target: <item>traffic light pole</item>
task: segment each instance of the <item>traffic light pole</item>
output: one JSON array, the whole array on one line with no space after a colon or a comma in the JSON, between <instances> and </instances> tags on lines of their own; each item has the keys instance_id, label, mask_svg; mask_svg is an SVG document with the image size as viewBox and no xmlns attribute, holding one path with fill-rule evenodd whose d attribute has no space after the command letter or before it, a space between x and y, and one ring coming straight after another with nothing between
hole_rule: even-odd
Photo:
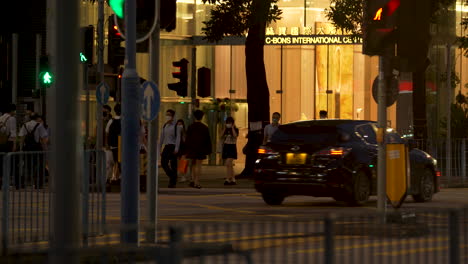
<instances>
[{"instance_id":1,"label":"traffic light pole","mask_svg":"<svg viewBox=\"0 0 468 264\"><path fill-rule=\"evenodd\" d=\"M146 241L149 243L153 243L157 242L156 231L158 215L157 217L158 209L158 196L157 192L158 188L158 152L159 148L158 139L158 114L156 118L149 123L148 140L148 156L147 177L147 197L149 208L148 213L149 213L148 217L150 225L148 232L146 234ZM150 44L150 78L155 84L159 85L159 75L160 55L159 51L160 47L160 4L160 0L156 0L156 12L155 16L156 22L156 27L151 35Z\"/></svg>"},{"instance_id":2,"label":"traffic light pole","mask_svg":"<svg viewBox=\"0 0 468 264\"><path fill-rule=\"evenodd\" d=\"M99 78L100 82L104 82L104 64L103 60L104 40L104 0L98 0L98 25L97 29L98 35L98 68ZM103 144L103 120L102 105L97 102L96 113L97 124L96 139L96 146L95 146L97 150L102 150ZM99 154L98 157L102 157Z\"/></svg>"},{"instance_id":3,"label":"traffic light pole","mask_svg":"<svg viewBox=\"0 0 468 264\"><path fill-rule=\"evenodd\" d=\"M377 204L378 211L384 213L386 209L386 155L385 134L387 119L386 93L385 84L384 57L379 55L379 69L378 102L378 130L377 134L378 150L377 173L377 193L378 197Z\"/></svg>"},{"instance_id":4,"label":"traffic light pole","mask_svg":"<svg viewBox=\"0 0 468 264\"><path fill-rule=\"evenodd\" d=\"M126 53L125 68L123 73L122 84L123 88L122 95L122 149L122 158L121 201L121 243L126 244L138 245L139 213L139 152L140 144L139 140L140 124L140 111L141 107L139 78L136 69L136 0L125 0Z\"/></svg>"},{"instance_id":5,"label":"traffic light pole","mask_svg":"<svg viewBox=\"0 0 468 264\"><path fill-rule=\"evenodd\" d=\"M80 130L79 111L79 99L80 93L79 84L79 65L77 58L79 51L78 45L79 15L80 6L78 1L70 1L54 0L51 9L55 17L54 21L56 31L53 48L53 65L56 81L52 86L50 102L51 130L55 133L52 139L52 157L50 166L54 189L53 214L51 256L51 263L65 263L72 264L79 263L79 258L77 252L80 242L81 227L79 182L81 177L83 149L79 139Z\"/></svg>"}]
</instances>

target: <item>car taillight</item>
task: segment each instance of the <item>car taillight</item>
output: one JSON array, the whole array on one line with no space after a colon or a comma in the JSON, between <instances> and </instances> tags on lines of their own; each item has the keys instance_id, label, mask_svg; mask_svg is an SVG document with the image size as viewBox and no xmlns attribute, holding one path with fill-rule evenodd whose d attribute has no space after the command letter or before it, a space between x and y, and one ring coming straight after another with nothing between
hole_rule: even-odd
<instances>
[{"instance_id":1,"label":"car taillight","mask_svg":"<svg viewBox=\"0 0 468 264\"><path fill-rule=\"evenodd\" d=\"M265 147L260 147L257 152L259 154L278 154L278 152L272 150L272 149Z\"/></svg>"},{"instance_id":2,"label":"car taillight","mask_svg":"<svg viewBox=\"0 0 468 264\"><path fill-rule=\"evenodd\" d=\"M319 151L315 153L315 155L324 156L335 156L337 157L346 155L349 151L351 149L347 149L345 148L340 147L338 148L334 148L324 149Z\"/></svg>"},{"instance_id":3,"label":"car taillight","mask_svg":"<svg viewBox=\"0 0 468 264\"><path fill-rule=\"evenodd\" d=\"M437 177L441 177L441 171L436 171L436 175Z\"/></svg>"}]
</instances>

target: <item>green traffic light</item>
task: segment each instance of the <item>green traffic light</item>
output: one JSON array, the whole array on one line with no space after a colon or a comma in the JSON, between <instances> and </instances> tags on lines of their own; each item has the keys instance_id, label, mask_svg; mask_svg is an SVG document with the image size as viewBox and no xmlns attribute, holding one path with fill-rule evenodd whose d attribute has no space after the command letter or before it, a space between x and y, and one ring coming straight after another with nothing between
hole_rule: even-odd
<instances>
[{"instance_id":1,"label":"green traffic light","mask_svg":"<svg viewBox=\"0 0 468 264\"><path fill-rule=\"evenodd\" d=\"M111 8L117 16L118 17L122 19L124 16L124 4L125 0L110 0L109 3L109 4Z\"/></svg>"},{"instance_id":2,"label":"green traffic light","mask_svg":"<svg viewBox=\"0 0 468 264\"><path fill-rule=\"evenodd\" d=\"M44 72L40 74L41 78L40 79L42 80L40 80L42 84L48 85L52 84L53 80L53 76L52 75L50 72Z\"/></svg>"},{"instance_id":3,"label":"green traffic light","mask_svg":"<svg viewBox=\"0 0 468 264\"><path fill-rule=\"evenodd\" d=\"M87 62L88 60L85 55L81 52L80 53L80 61L83 63Z\"/></svg>"}]
</instances>

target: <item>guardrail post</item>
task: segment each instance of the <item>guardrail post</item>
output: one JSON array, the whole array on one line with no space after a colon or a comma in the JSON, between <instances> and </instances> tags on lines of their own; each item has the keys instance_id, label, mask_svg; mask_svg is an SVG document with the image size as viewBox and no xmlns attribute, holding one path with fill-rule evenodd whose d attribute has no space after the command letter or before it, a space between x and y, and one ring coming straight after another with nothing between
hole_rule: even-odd
<instances>
[{"instance_id":1,"label":"guardrail post","mask_svg":"<svg viewBox=\"0 0 468 264\"><path fill-rule=\"evenodd\" d=\"M467 167L466 160L466 150L467 152L466 145L466 138L463 138L461 144L461 172L462 182L465 183L466 177L466 165Z\"/></svg>"},{"instance_id":2,"label":"guardrail post","mask_svg":"<svg viewBox=\"0 0 468 264\"><path fill-rule=\"evenodd\" d=\"M460 256L459 231L459 212L456 210L450 210L449 215L449 263L452 264L458 264L460 260Z\"/></svg>"},{"instance_id":3,"label":"guardrail post","mask_svg":"<svg viewBox=\"0 0 468 264\"><path fill-rule=\"evenodd\" d=\"M325 240L324 263L327 264L333 264L334 262L334 224L333 219L329 216L327 216L324 220L324 232Z\"/></svg>"},{"instance_id":4,"label":"guardrail post","mask_svg":"<svg viewBox=\"0 0 468 264\"><path fill-rule=\"evenodd\" d=\"M83 166L84 170L83 175L81 181L82 179L82 234L83 246L87 246L88 245L89 219L88 220L89 214L89 181L90 163L89 165L90 159L90 152L85 150L84 153Z\"/></svg>"},{"instance_id":5,"label":"guardrail post","mask_svg":"<svg viewBox=\"0 0 468 264\"><path fill-rule=\"evenodd\" d=\"M183 259L183 250L181 246L183 239L183 232L182 228L172 227L170 227L169 231L170 235L169 250L169 257L168 255L169 260L168 264L178 264L182 263Z\"/></svg>"},{"instance_id":6,"label":"guardrail post","mask_svg":"<svg viewBox=\"0 0 468 264\"><path fill-rule=\"evenodd\" d=\"M9 215L9 190L10 170L9 166L10 154L5 154L0 162L4 163L3 164L2 171L2 192L3 196L2 201L3 201L2 208L2 246L2 255L6 255L8 247L8 237Z\"/></svg>"},{"instance_id":7,"label":"guardrail post","mask_svg":"<svg viewBox=\"0 0 468 264\"><path fill-rule=\"evenodd\" d=\"M100 164L100 176L99 178L101 182L101 193L102 197L101 204L101 232L104 233L105 226L106 222L106 180L107 178L106 155L105 151L99 149L99 153L100 161L98 164Z\"/></svg>"}]
</instances>

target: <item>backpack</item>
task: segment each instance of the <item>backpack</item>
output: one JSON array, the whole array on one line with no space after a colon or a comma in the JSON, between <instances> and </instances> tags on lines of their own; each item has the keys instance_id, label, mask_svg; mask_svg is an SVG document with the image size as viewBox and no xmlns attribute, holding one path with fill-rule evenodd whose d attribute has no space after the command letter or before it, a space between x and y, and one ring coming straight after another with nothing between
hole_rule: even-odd
<instances>
[{"instance_id":1,"label":"backpack","mask_svg":"<svg viewBox=\"0 0 468 264\"><path fill-rule=\"evenodd\" d=\"M112 122L109 128L108 143L109 146L114 147L118 147L118 138L121 134L121 119L112 119Z\"/></svg>"},{"instance_id":2,"label":"backpack","mask_svg":"<svg viewBox=\"0 0 468 264\"><path fill-rule=\"evenodd\" d=\"M3 145L7 143L10 135L9 133L6 125L8 120L11 117L9 116L4 120L6 121L0 122L0 145Z\"/></svg>"},{"instance_id":3,"label":"backpack","mask_svg":"<svg viewBox=\"0 0 468 264\"><path fill-rule=\"evenodd\" d=\"M38 123L34 126L33 130L29 131L28 130L26 126L26 124L24 124L24 128L26 129L27 133L25 137L23 150L28 151L41 151L42 149L42 144L41 146L40 142L36 142L35 137L35 132L40 123Z\"/></svg>"}]
</instances>

